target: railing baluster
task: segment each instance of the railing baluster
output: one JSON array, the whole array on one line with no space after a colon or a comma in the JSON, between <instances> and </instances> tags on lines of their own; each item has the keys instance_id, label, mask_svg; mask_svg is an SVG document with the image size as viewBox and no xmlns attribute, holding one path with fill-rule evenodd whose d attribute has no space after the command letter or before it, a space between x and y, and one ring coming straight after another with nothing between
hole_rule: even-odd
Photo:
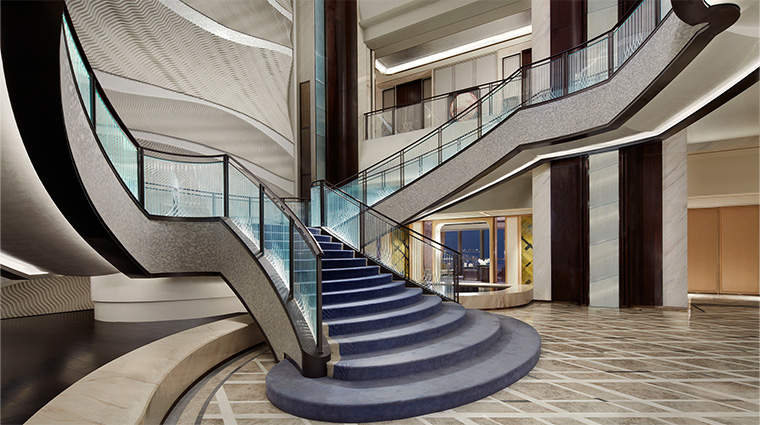
<instances>
[{"instance_id":1,"label":"railing baluster","mask_svg":"<svg viewBox=\"0 0 760 425\"><path fill-rule=\"evenodd\" d=\"M223 217L230 217L229 204L229 156L224 154L223 159L223 174L224 172L223 181Z\"/></svg>"}]
</instances>

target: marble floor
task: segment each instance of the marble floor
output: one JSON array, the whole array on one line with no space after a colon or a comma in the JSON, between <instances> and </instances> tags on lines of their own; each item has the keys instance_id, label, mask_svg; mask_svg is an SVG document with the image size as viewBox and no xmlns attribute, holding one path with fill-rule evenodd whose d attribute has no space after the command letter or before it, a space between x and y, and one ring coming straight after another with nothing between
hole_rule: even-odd
<instances>
[{"instance_id":1,"label":"marble floor","mask_svg":"<svg viewBox=\"0 0 760 425\"><path fill-rule=\"evenodd\" d=\"M760 421L759 309L755 307L692 304L690 310L632 309L609 309L534 302L526 307L495 311L528 322L541 333L543 343L541 359L530 374L511 386L482 400L446 411L389 423L421 425L476 424L632 425L699 424L728 425L758 425ZM165 422L172 424L230 425L237 424L307 425L312 422L288 415L269 403L265 394L265 375L274 362L270 352L263 346L232 360L204 379L181 400Z\"/></svg>"}]
</instances>

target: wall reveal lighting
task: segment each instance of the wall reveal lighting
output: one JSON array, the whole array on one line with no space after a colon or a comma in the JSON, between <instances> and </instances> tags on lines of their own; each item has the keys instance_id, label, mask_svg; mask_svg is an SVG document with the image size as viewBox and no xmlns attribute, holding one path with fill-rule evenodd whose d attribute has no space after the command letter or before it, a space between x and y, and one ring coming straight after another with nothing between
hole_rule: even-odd
<instances>
[{"instance_id":1,"label":"wall reveal lighting","mask_svg":"<svg viewBox=\"0 0 760 425\"><path fill-rule=\"evenodd\" d=\"M437 53L391 67L387 67L378 60L375 61L375 66L378 71L385 75L389 75L452 57L515 38L530 34L532 31L532 26L528 25L523 27L490 37Z\"/></svg>"}]
</instances>

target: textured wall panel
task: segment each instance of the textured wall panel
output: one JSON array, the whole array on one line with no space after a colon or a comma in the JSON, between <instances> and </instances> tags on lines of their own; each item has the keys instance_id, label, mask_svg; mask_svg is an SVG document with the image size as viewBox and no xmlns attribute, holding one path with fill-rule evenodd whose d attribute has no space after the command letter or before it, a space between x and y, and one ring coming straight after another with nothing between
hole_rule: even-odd
<instances>
[{"instance_id":1,"label":"textured wall panel","mask_svg":"<svg viewBox=\"0 0 760 425\"><path fill-rule=\"evenodd\" d=\"M90 277L76 276L55 276L55 277L18 281L14 283L4 283L0 291L0 310L2 319L66 312L93 309L93 304L91 297Z\"/></svg>"},{"instance_id":2,"label":"textured wall panel","mask_svg":"<svg viewBox=\"0 0 760 425\"><path fill-rule=\"evenodd\" d=\"M195 0L183 0L186 4L206 16L221 24L234 30L270 41L278 44L292 48L291 32L292 24L292 19L288 19L286 15L277 10L277 7L287 13L291 13L277 2L273 4L264 0L225 0L221 1Z\"/></svg>"}]
</instances>

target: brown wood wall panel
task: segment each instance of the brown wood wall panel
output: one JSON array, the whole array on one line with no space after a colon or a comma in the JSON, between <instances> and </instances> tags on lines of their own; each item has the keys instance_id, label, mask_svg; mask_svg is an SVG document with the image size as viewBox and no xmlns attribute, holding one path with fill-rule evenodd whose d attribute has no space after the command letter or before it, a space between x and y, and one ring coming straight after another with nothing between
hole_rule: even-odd
<instances>
[{"instance_id":1,"label":"brown wood wall panel","mask_svg":"<svg viewBox=\"0 0 760 425\"><path fill-rule=\"evenodd\" d=\"M587 206L588 196L587 157L576 157L557 161L551 162L551 186L552 290L552 301L574 302L580 304L588 304L588 210Z\"/></svg>"},{"instance_id":2,"label":"brown wood wall panel","mask_svg":"<svg viewBox=\"0 0 760 425\"><path fill-rule=\"evenodd\" d=\"M720 292L731 294L758 294L758 287L759 275L758 270L760 253L758 248L759 244L758 234L760 217L758 213L758 206L742 206L738 207L725 207L720 209L720 245L721 277Z\"/></svg>"},{"instance_id":3,"label":"brown wood wall panel","mask_svg":"<svg viewBox=\"0 0 760 425\"><path fill-rule=\"evenodd\" d=\"M356 0L325 0L325 60L327 65L326 80L326 116L327 126L326 163L326 180L336 184L358 173L358 113L357 68L357 9Z\"/></svg>"},{"instance_id":4,"label":"brown wood wall panel","mask_svg":"<svg viewBox=\"0 0 760 425\"><path fill-rule=\"evenodd\" d=\"M621 220L620 255L620 271L621 281L620 306L662 306L662 142L656 141L624 148L620 150L620 212Z\"/></svg>"},{"instance_id":5,"label":"brown wood wall panel","mask_svg":"<svg viewBox=\"0 0 760 425\"><path fill-rule=\"evenodd\" d=\"M688 210L688 292L717 293L719 289L719 208L705 208Z\"/></svg>"},{"instance_id":6,"label":"brown wood wall panel","mask_svg":"<svg viewBox=\"0 0 760 425\"><path fill-rule=\"evenodd\" d=\"M299 190L300 196L307 198L310 196L310 185L312 180L311 171L311 126L310 128L311 112L310 82L306 81L299 84L299 180L300 178Z\"/></svg>"},{"instance_id":7,"label":"brown wood wall panel","mask_svg":"<svg viewBox=\"0 0 760 425\"><path fill-rule=\"evenodd\" d=\"M587 0L551 0L550 7L550 43L551 55L555 55L580 44L586 41L587 29Z\"/></svg>"}]
</instances>

